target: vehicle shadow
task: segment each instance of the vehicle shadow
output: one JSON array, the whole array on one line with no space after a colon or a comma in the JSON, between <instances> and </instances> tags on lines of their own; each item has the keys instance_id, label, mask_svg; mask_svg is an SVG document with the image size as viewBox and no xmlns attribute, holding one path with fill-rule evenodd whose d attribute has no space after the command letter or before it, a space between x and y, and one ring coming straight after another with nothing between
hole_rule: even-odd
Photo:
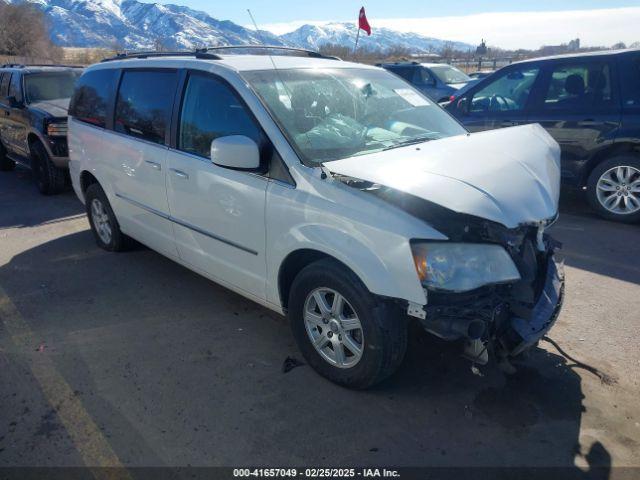
<instances>
[{"instance_id":1,"label":"vehicle shadow","mask_svg":"<svg viewBox=\"0 0 640 480\"><path fill-rule=\"evenodd\" d=\"M54 223L59 220L84 214L84 207L78 200L71 188L60 194L51 197L39 195L30 170L18 165L13 172L0 172L0 204L3 212L0 218L0 230L7 228L17 228L30 227L46 223Z\"/></svg>"},{"instance_id":2,"label":"vehicle shadow","mask_svg":"<svg viewBox=\"0 0 640 480\"><path fill-rule=\"evenodd\" d=\"M609 221L600 218L590 211L581 192L563 191L560 208L560 220L549 230L555 238L563 243L561 253L568 266L633 283L640 284L640 265L632 260L640 257L640 226Z\"/></svg>"},{"instance_id":3,"label":"vehicle shadow","mask_svg":"<svg viewBox=\"0 0 640 480\"><path fill-rule=\"evenodd\" d=\"M125 466L179 465L252 465L389 466L553 468L552 478L608 478L612 457L603 443L580 444L580 426L584 409L581 379L573 367L560 356L536 349L514 376L507 377L493 366L481 367L482 376L472 373L469 362L459 357L458 347L427 335L415 324L411 324L407 357L396 375L371 390L359 392L337 387L303 365L284 374L282 366L287 357L301 358L284 319L148 250L113 255L97 249L89 230L61 237L17 255L0 269L0 283L40 341L47 342L47 351L72 390L79 392L84 406ZM23 465L33 453L6 451L2 455L9 466L18 452ZM583 471L573 466L577 457L590 467ZM8 435L3 442L14 446L18 440Z\"/></svg>"}]
</instances>

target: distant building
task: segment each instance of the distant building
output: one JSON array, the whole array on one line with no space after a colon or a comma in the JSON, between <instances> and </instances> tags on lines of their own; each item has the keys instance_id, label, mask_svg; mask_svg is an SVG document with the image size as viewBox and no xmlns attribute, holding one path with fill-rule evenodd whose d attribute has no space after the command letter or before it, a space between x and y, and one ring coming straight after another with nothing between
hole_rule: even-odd
<instances>
[{"instance_id":1,"label":"distant building","mask_svg":"<svg viewBox=\"0 0 640 480\"><path fill-rule=\"evenodd\" d=\"M559 54L576 52L580 50L580 38L575 38L577 39L572 40L567 44L542 46L540 50L541 54L546 56L551 55L557 55Z\"/></svg>"}]
</instances>

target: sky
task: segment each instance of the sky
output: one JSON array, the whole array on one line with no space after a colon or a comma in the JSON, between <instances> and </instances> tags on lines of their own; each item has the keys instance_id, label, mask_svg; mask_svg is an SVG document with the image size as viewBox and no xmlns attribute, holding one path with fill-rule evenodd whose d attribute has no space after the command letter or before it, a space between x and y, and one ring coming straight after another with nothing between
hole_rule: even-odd
<instances>
[{"instance_id":1,"label":"sky","mask_svg":"<svg viewBox=\"0 0 640 480\"><path fill-rule=\"evenodd\" d=\"M280 34L288 32L306 23L320 24L332 21L355 21L360 7L365 6L370 23L375 31L376 26L417 33L438 38L463 41L475 45L484 37L489 44L505 48L536 48L544 44L561 44L579 36L585 46L609 46L619 41L629 44L640 41L640 0L451 0L447 1L421 0L320 0L247 0L230 2L226 0L159 0L165 3L174 3L205 11L217 19L230 20L241 25L251 26L246 9L251 10L260 28Z\"/></svg>"}]
</instances>

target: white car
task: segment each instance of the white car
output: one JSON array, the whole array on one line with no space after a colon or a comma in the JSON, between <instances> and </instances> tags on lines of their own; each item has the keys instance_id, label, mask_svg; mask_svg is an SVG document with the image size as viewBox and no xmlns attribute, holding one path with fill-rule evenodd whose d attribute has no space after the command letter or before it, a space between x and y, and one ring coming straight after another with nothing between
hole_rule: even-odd
<instances>
[{"instance_id":1,"label":"white car","mask_svg":"<svg viewBox=\"0 0 640 480\"><path fill-rule=\"evenodd\" d=\"M535 344L556 321L562 300L563 273L553 254L558 245L543 231L557 216L560 172L558 146L542 127L531 125L470 135L454 118L398 77L380 68L325 58L316 53L264 50L266 54L220 54L213 49L193 53L125 55L88 68L79 80L71 103L69 123L70 169L74 189L85 206L98 246L110 251L125 250L132 238L222 285L289 318L298 345L308 363L329 380L354 388L366 388L395 372L406 350L408 318L415 317L426 330L448 340L459 340L464 353L475 362L486 363L487 351L503 362Z\"/></svg>"}]
</instances>

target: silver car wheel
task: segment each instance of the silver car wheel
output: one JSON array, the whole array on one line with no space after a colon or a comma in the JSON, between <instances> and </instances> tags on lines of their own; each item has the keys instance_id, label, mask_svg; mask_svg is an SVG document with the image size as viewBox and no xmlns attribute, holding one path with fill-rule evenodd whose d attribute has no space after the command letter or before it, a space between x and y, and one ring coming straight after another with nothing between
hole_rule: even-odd
<instances>
[{"instance_id":1,"label":"silver car wheel","mask_svg":"<svg viewBox=\"0 0 640 480\"><path fill-rule=\"evenodd\" d=\"M307 296L304 306L304 320L307 333L312 344L321 357L331 365L341 368L350 368L354 366L361 360L364 349L364 334L361 323L354 309L342 295L334 290L322 287L314 290Z\"/></svg>"},{"instance_id":2,"label":"silver car wheel","mask_svg":"<svg viewBox=\"0 0 640 480\"><path fill-rule=\"evenodd\" d=\"M631 166L617 166L608 170L601 175L596 186L598 202L608 211L618 215L623 215L632 214L640 210L640 170Z\"/></svg>"},{"instance_id":3,"label":"silver car wheel","mask_svg":"<svg viewBox=\"0 0 640 480\"><path fill-rule=\"evenodd\" d=\"M97 233L102 242L108 245L111 241L112 237L112 228L108 214L102 202L98 198L94 198L91 203L91 207L92 219Z\"/></svg>"}]
</instances>

